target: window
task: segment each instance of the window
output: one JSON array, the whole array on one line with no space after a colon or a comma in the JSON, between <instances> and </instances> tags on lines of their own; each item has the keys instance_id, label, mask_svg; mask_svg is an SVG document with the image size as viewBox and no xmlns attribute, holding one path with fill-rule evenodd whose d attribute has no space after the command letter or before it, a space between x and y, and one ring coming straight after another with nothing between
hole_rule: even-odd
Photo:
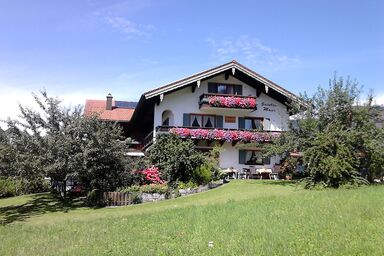
<instances>
[{"instance_id":1,"label":"window","mask_svg":"<svg viewBox=\"0 0 384 256\"><path fill-rule=\"evenodd\" d=\"M193 127L202 127L211 128L215 127L215 116L213 115L206 115L194 114L190 114L190 123L189 125Z\"/></svg>"},{"instance_id":2,"label":"window","mask_svg":"<svg viewBox=\"0 0 384 256\"><path fill-rule=\"evenodd\" d=\"M208 86L208 93L228 94L231 95L242 95L242 85L229 84L213 83L209 83Z\"/></svg>"},{"instance_id":3,"label":"window","mask_svg":"<svg viewBox=\"0 0 384 256\"><path fill-rule=\"evenodd\" d=\"M260 151L252 150L240 150L239 152L240 156L240 160L239 162L240 164L253 165L269 165L270 163L270 157L267 157L263 158L262 154Z\"/></svg>"},{"instance_id":4,"label":"window","mask_svg":"<svg viewBox=\"0 0 384 256\"><path fill-rule=\"evenodd\" d=\"M263 118L257 118L247 117L245 118L244 119L244 129L249 130L263 130Z\"/></svg>"},{"instance_id":5,"label":"window","mask_svg":"<svg viewBox=\"0 0 384 256\"><path fill-rule=\"evenodd\" d=\"M169 126L169 118L167 117L164 121L163 119L162 125L165 126Z\"/></svg>"},{"instance_id":6,"label":"window","mask_svg":"<svg viewBox=\"0 0 384 256\"><path fill-rule=\"evenodd\" d=\"M162 125L165 126L172 126L173 124L173 115L172 111L168 110L164 110L166 111L163 111L162 116Z\"/></svg>"}]
</instances>

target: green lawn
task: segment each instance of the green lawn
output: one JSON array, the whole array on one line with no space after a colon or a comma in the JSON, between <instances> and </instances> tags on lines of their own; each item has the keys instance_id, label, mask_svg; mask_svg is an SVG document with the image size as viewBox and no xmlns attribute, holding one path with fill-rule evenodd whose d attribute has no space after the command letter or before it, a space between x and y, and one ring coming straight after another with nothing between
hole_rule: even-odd
<instances>
[{"instance_id":1,"label":"green lawn","mask_svg":"<svg viewBox=\"0 0 384 256\"><path fill-rule=\"evenodd\" d=\"M93 209L75 206L66 207L46 194L5 199L0 200L0 255L384 255L384 247L382 243L384 236L384 186L375 186L349 190L307 191L287 182L264 182L248 181L234 181L214 190L182 198L154 203L115 208ZM208 241L213 241L214 248L208 247Z\"/></svg>"}]
</instances>

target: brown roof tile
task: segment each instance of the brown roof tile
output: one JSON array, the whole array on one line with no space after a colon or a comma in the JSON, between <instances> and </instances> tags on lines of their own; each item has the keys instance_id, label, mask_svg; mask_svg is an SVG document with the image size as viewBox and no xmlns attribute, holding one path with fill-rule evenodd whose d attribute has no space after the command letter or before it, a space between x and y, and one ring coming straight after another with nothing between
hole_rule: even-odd
<instances>
[{"instance_id":1,"label":"brown roof tile","mask_svg":"<svg viewBox=\"0 0 384 256\"><path fill-rule=\"evenodd\" d=\"M95 114L99 114L99 119L103 120L118 121L126 121L126 122L130 120L134 111L134 109L121 108L117 108L113 107L112 110L106 110L106 100L86 100L86 102L84 110L84 115L88 117L89 117ZM112 106L114 106L116 102L112 101Z\"/></svg>"}]
</instances>

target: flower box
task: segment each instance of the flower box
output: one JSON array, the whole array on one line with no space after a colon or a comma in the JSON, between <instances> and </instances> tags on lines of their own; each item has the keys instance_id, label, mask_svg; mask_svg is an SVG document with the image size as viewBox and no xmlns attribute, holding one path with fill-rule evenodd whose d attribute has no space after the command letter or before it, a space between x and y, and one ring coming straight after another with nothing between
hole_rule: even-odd
<instances>
[{"instance_id":1,"label":"flower box","mask_svg":"<svg viewBox=\"0 0 384 256\"><path fill-rule=\"evenodd\" d=\"M200 104L206 104L213 107L229 108L246 109L256 109L256 98L254 97L250 97L229 96L219 95L203 95L202 100L201 98Z\"/></svg>"},{"instance_id":2,"label":"flower box","mask_svg":"<svg viewBox=\"0 0 384 256\"><path fill-rule=\"evenodd\" d=\"M281 134L278 132L257 132L253 131L231 130L215 129L209 130L205 129L193 128L172 128L169 133L175 134L183 138L199 139L216 140L220 140L228 142L236 141L249 142L257 142L270 141Z\"/></svg>"}]
</instances>

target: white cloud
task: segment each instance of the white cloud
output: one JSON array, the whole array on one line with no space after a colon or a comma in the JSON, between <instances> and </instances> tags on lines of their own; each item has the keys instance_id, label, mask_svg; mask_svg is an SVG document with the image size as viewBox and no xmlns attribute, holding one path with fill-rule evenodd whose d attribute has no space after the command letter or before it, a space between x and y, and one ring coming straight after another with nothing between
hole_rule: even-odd
<instances>
[{"instance_id":1,"label":"white cloud","mask_svg":"<svg viewBox=\"0 0 384 256\"><path fill-rule=\"evenodd\" d=\"M382 93L378 95L374 98L374 103L378 105L384 105L384 93Z\"/></svg>"},{"instance_id":2,"label":"white cloud","mask_svg":"<svg viewBox=\"0 0 384 256\"><path fill-rule=\"evenodd\" d=\"M130 36L150 36L150 31L154 30L154 26L150 24L137 24L123 17L118 16L116 17L109 17L105 18L106 22L116 29L122 33L127 35Z\"/></svg>"},{"instance_id":3,"label":"white cloud","mask_svg":"<svg viewBox=\"0 0 384 256\"><path fill-rule=\"evenodd\" d=\"M249 36L243 35L236 39L230 40L216 40L212 38L206 38L207 43L212 47L213 53L212 57L218 62L222 62L227 61L233 59L244 59L250 64L261 66L268 66L268 68L278 69L287 66L294 64L300 63L300 59L296 57L290 57L280 53L277 49L274 49L261 43L260 39L254 38L250 38Z\"/></svg>"},{"instance_id":4,"label":"white cloud","mask_svg":"<svg viewBox=\"0 0 384 256\"><path fill-rule=\"evenodd\" d=\"M38 110L37 105L34 100L30 89L17 88L0 84L0 120L5 120L9 117L12 119L17 119L19 114L19 104ZM98 95L94 93L82 92L79 91L77 92L56 95L48 91L48 96L53 97L58 97L62 102L62 106L65 107L81 105L84 105L86 99L103 99L105 95ZM0 122L0 127L5 128L5 124L2 122ZM33 91L33 92L38 93L37 91Z\"/></svg>"}]
</instances>

